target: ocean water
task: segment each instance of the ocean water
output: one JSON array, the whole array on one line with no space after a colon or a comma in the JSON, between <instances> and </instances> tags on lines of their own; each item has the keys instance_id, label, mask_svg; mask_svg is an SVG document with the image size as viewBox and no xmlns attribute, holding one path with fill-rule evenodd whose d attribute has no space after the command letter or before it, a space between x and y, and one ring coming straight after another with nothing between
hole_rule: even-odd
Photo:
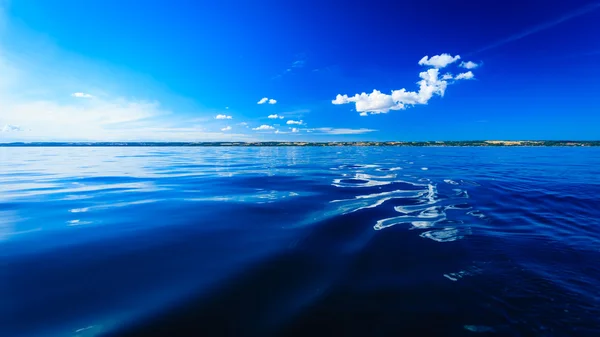
<instances>
[{"instance_id":1,"label":"ocean water","mask_svg":"<svg viewBox=\"0 0 600 337\"><path fill-rule=\"evenodd\" d=\"M335 147L196 148L167 147L37 148L0 148L0 336L489 336L600 336L600 148L467 148Z\"/></svg>"}]
</instances>

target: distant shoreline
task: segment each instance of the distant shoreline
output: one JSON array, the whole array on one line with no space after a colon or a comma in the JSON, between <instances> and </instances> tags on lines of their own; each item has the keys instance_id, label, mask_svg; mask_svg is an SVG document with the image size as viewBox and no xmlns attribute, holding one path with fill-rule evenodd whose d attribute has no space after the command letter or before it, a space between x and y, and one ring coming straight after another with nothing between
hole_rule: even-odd
<instances>
[{"instance_id":1,"label":"distant shoreline","mask_svg":"<svg viewBox=\"0 0 600 337\"><path fill-rule=\"evenodd\" d=\"M398 147L595 147L600 146L600 141L506 141L489 140L485 141L445 141L411 142L389 141L379 142L375 141L363 142L280 142L273 141L271 142L24 142L0 143L0 147L329 147L352 146L379 147L393 146Z\"/></svg>"}]
</instances>

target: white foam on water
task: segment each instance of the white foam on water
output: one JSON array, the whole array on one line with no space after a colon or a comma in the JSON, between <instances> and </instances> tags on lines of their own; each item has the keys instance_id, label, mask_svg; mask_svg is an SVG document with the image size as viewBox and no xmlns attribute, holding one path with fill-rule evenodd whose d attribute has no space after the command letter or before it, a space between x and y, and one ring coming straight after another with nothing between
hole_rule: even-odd
<instances>
[{"instance_id":1,"label":"white foam on water","mask_svg":"<svg viewBox=\"0 0 600 337\"><path fill-rule=\"evenodd\" d=\"M457 229L451 227L447 227L439 230L434 230L421 233L420 236L423 238L427 238L433 240L437 242L452 242L464 238L463 233Z\"/></svg>"},{"instance_id":2,"label":"white foam on water","mask_svg":"<svg viewBox=\"0 0 600 337\"><path fill-rule=\"evenodd\" d=\"M367 180L363 180L366 182L362 183L356 183L346 182L342 181L347 179L345 179L335 179L332 184L333 186L345 188L352 187L369 187L387 185L391 183L391 181L385 181Z\"/></svg>"},{"instance_id":3,"label":"white foam on water","mask_svg":"<svg viewBox=\"0 0 600 337\"><path fill-rule=\"evenodd\" d=\"M403 215L385 219L379 220L377 222L374 226L374 230L379 230L399 224L404 223L409 223L413 225L411 229L420 228L429 228L435 226L435 224L441 221L446 219L446 215L441 208L435 207L431 207L421 211L417 216L409 215Z\"/></svg>"},{"instance_id":4,"label":"white foam on water","mask_svg":"<svg viewBox=\"0 0 600 337\"><path fill-rule=\"evenodd\" d=\"M482 325L464 325L464 328L469 331L479 333L492 332L496 332L496 331L493 327Z\"/></svg>"},{"instance_id":5,"label":"white foam on water","mask_svg":"<svg viewBox=\"0 0 600 337\"><path fill-rule=\"evenodd\" d=\"M426 167L423 167L420 169L425 171L429 169Z\"/></svg>"},{"instance_id":6,"label":"white foam on water","mask_svg":"<svg viewBox=\"0 0 600 337\"><path fill-rule=\"evenodd\" d=\"M423 191L405 190L394 190L396 191L378 193L376 194L357 196L353 199L334 200L329 203L340 203L344 204L338 207L337 211L344 215L364 209L377 207L389 200L395 199L418 198L422 195Z\"/></svg>"},{"instance_id":7,"label":"white foam on water","mask_svg":"<svg viewBox=\"0 0 600 337\"><path fill-rule=\"evenodd\" d=\"M397 175L395 174L390 174L382 176L373 175L362 173L358 173L354 175L356 179L363 179L367 180L372 179L391 179L396 178Z\"/></svg>"},{"instance_id":8,"label":"white foam on water","mask_svg":"<svg viewBox=\"0 0 600 337\"><path fill-rule=\"evenodd\" d=\"M411 223L413 227L409 229L424 229L433 227L439 221L414 221Z\"/></svg>"},{"instance_id":9,"label":"white foam on water","mask_svg":"<svg viewBox=\"0 0 600 337\"><path fill-rule=\"evenodd\" d=\"M470 215L474 217L480 218L482 219L487 217L478 210L474 210L472 211L467 212L468 215Z\"/></svg>"},{"instance_id":10,"label":"white foam on water","mask_svg":"<svg viewBox=\"0 0 600 337\"><path fill-rule=\"evenodd\" d=\"M89 221L82 221L78 219L74 220L67 221L67 225L70 226L78 226L90 224L93 222Z\"/></svg>"}]
</instances>

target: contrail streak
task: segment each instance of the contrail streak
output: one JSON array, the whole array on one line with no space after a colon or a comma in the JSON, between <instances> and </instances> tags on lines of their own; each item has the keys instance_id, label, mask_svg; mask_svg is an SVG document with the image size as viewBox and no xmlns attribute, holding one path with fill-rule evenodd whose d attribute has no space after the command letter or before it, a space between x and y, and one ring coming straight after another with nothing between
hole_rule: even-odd
<instances>
[{"instance_id":1,"label":"contrail streak","mask_svg":"<svg viewBox=\"0 0 600 337\"><path fill-rule=\"evenodd\" d=\"M507 43L515 41L523 38L527 36L550 28L561 23L595 10L600 7L600 3L593 3L588 5L567 14L559 18L552 21L540 24L529 29L523 32L510 36L473 52L468 54L473 54L478 53L501 46Z\"/></svg>"}]
</instances>

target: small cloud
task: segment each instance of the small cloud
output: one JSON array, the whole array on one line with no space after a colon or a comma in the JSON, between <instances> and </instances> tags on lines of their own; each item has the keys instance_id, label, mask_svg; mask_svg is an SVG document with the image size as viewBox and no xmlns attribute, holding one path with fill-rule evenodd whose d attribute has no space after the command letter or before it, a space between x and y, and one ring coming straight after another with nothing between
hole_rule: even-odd
<instances>
[{"instance_id":1,"label":"small cloud","mask_svg":"<svg viewBox=\"0 0 600 337\"><path fill-rule=\"evenodd\" d=\"M368 116L368 113L366 112L362 112L358 115L363 116Z\"/></svg>"},{"instance_id":2,"label":"small cloud","mask_svg":"<svg viewBox=\"0 0 600 337\"><path fill-rule=\"evenodd\" d=\"M95 96L85 93L81 92L71 93L72 98L73 97L80 98L92 98Z\"/></svg>"},{"instance_id":3,"label":"small cloud","mask_svg":"<svg viewBox=\"0 0 600 337\"><path fill-rule=\"evenodd\" d=\"M297 121L293 120L288 120L286 123L286 124L291 125L303 125L303 121L301 120Z\"/></svg>"},{"instance_id":4,"label":"small cloud","mask_svg":"<svg viewBox=\"0 0 600 337\"><path fill-rule=\"evenodd\" d=\"M229 131L233 128L231 126L227 126L223 128L222 127L221 131Z\"/></svg>"},{"instance_id":5,"label":"small cloud","mask_svg":"<svg viewBox=\"0 0 600 337\"><path fill-rule=\"evenodd\" d=\"M442 80L446 80L454 78L452 77L454 76L450 73L447 73L442 76Z\"/></svg>"},{"instance_id":6,"label":"small cloud","mask_svg":"<svg viewBox=\"0 0 600 337\"><path fill-rule=\"evenodd\" d=\"M264 103L272 104L276 104L277 102L277 100L273 99L269 99L268 97L264 97L258 101L257 104L266 104Z\"/></svg>"},{"instance_id":7,"label":"small cloud","mask_svg":"<svg viewBox=\"0 0 600 337\"><path fill-rule=\"evenodd\" d=\"M298 133L299 131L299 129L297 128L292 128L291 131L293 133Z\"/></svg>"},{"instance_id":8,"label":"small cloud","mask_svg":"<svg viewBox=\"0 0 600 337\"><path fill-rule=\"evenodd\" d=\"M462 63L458 66L460 67L468 69L473 69L478 67L480 65L471 61L467 61L469 62L460 62Z\"/></svg>"},{"instance_id":9,"label":"small cloud","mask_svg":"<svg viewBox=\"0 0 600 337\"><path fill-rule=\"evenodd\" d=\"M254 128L251 129L257 131L266 130L272 130L275 128L269 125L261 125L261 126Z\"/></svg>"},{"instance_id":10,"label":"small cloud","mask_svg":"<svg viewBox=\"0 0 600 337\"><path fill-rule=\"evenodd\" d=\"M267 117L270 119L283 119L284 117L285 116L281 116L277 114L272 114Z\"/></svg>"},{"instance_id":11,"label":"small cloud","mask_svg":"<svg viewBox=\"0 0 600 337\"><path fill-rule=\"evenodd\" d=\"M21 127L20 126L7 124L8 125L4 125L0 130L0 132L20 132L25 130Z\"/></svg>"},{"instance_id":12,"label":"small cloud","mask_svg":"<svg viewBox=\"0 0 600 337\"><path fill-rule=\"evenodd\" d=\"M215 116L215 119L223 120L226 119L232 119L232 116L221 114L217 114L219 115Z\"/></svg>"},{"instance_id":13,"label":"small cloud","mask_svg":"<svg viewBox=\"0 0 600 337\"><path fill-rule=\"evenodd\" d=\"M432 56L430 59L428 56L424 56L418 63L419 65L430 66L437 68L443 68L450 64L455 62L460 59L459 55L454 56L454 57L449 54L443 53L444 54Z\"/></svg>"},{"instance_id":14,"label":"small cloud","mask_svg":"<svg viewBox=\"0 0 600 337\"><path fill-rule=\"evenodd\" d=\"M467 80L472 79L474 78L474 74L470 71L467 72L458 74L455 78L455 80L460 80L465 79Z\"/></svg>"}]
</instances>

